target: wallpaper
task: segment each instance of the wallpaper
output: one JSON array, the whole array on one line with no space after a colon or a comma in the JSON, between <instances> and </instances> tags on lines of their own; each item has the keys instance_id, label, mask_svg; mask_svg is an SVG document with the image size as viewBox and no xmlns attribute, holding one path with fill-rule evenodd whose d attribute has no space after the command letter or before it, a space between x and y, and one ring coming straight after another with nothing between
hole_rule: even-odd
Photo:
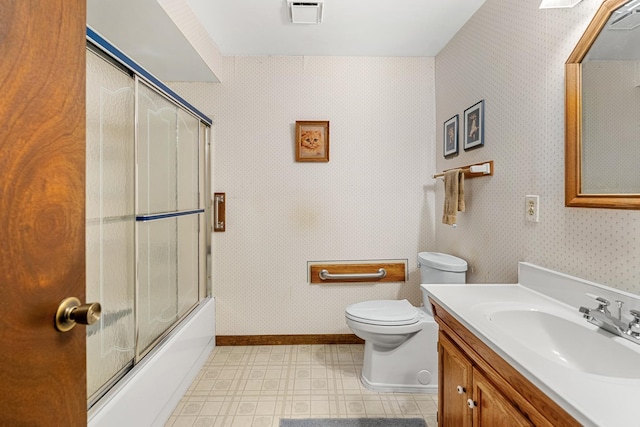
<instances>
[{"instance_id":1,"label":"wallpaper","mask_svg":"<svg viewBox=\"0 0 640 427\"><path fill-rule=\"evenodd\" d=\"M462 150L458 157L446 160L442 155L442 144L436 143L438 170L488 160L495 160L495 176L469 180L465 186L467 211L458 215L457 229L436 223L436 248L465 258L470 264L469 282L508 283L517 281L517 262L525 261L635 293L640 293L640 211L578 208L565 208L564 203L564 64L601 2L597 0L585 0L572 9L538 9L539 1L488 0L436 58L436 74L437 142L442 138L442 123L455 114L463 114L464 110L481 99L485 99L485 146L471 151ZM525 222L525 195L540 195L540 223ZM442 185L436 188L436 212L442 207Z\"/></svg>"},{"instance_id":2,"label":"wallpaper","mask_svg":"<svg viewBox=\"0 0 640 427\"><path fill-rule=\"evenodd\" d=\"M488 0L436 58L298 57L223 57L221 84L173 83L172 87L214 120L214 191L227 193L227 232L213 234L214 293L217 301L217 335L350 333L344 322L344 308L351 303L370 299L407 298L414 304L421 304L416 256L419 251L436 250L459 256L469 262L468 283L516 283L518 261L525 261L640 294L640 211L564 207L564 63L601 2L585 0L572 9L538 10L539 0ZM409 281L403 284L309 285L306 261L385 259L409 260ZM485 146L466 151L446 160L442 155L443 122L481 100L485 101ZM465 181L466 211L458 214L457 229L442 224L443 182L432 178L437 171L494 159L495 175ZM296 120L330 120L330 163L296 163L293 143ZM540 221L534 224L525 220L525 195L540 195Z\"/></svg>"},{"instance_id":3,"label":"wallpaper","mask_svg":"<svg viewBox=\"0 0 640 427\"><path fill-rule=\"evenodd\" d=\"M414 304L422 303L416 253L434 248L433 174L435 169L434 58L308 57L224 57L221 84L175 83L171 86L214 120L214 192L226 192L226 232L213 234L213 278L217 317L217 335L350 333L343 318L346 305L364 300L408 298ZM307 261L355 260L408 259L408 282L346 285L309 285ZM295 121L329 120L330 158L329 163L301 163L295 161Z\"/></svg>"}]
</instances>

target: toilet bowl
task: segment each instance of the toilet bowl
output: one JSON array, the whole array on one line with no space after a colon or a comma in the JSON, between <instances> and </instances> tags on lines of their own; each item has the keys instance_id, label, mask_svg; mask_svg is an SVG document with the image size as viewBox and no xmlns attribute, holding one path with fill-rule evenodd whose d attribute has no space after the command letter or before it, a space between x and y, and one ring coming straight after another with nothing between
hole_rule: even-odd
<instances>
[{"instance_id":1,"label":"toilet bowl","mask_svg":"<svg viewBox=\"0 0 640 427\"><path fill-rule=\"evenodd\" d=\"M361 302L349 305L345 310L346 323L353 333L365 341L364 357L361 378L362 383L370 390L384 392L429 392L433 393L437 391L437 341L438 327L432 315L426 290L422 289L424 306L416 307L406 300L377 300ZM450 255L431 252L420 252L418 256L418 263L421 273L421 283L464 283L467 266L465 261Z\"/></svg>"}]
</instances>

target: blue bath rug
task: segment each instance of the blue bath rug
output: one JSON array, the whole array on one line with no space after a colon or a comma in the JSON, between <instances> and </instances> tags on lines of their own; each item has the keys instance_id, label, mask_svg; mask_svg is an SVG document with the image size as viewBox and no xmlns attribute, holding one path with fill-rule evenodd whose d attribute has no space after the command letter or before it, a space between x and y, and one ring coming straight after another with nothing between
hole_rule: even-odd
<instances>
[{"instance_id":1,"label":"blue bath rug","mask_svg":"<svg viewBox=\"0 0 640 427\"><path fill-rule=\"evenodd\" d=\"M280 427L427 427L425 420L421 418L334 418L308 418L304 419L281 419L280 423Z\"/></svg>"}]
</instances>

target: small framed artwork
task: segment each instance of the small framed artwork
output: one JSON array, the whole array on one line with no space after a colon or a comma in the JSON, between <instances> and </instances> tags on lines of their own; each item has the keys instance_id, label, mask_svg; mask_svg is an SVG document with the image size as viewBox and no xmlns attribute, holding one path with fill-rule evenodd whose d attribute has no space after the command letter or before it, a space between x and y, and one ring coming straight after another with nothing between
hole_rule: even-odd
<instances>
[{"instance_id":1,"label":"small framed artwork","mask_svg":"<svg viewBox=\"0 0 640 427\"><path fill-rule=\"evenodd\" d=\"M458 153L458 142L459 116L455 114L455 116L444 122L443 139L443 148L444 158Z\"/></svg>"},{"instance_id":2,"label":"small framed artwork","mask_svg":"<svg viewBox=\"0 0 640 427\"><path fill-rule=\"evenodd\" d=\"M329 162L329 121L296 121L296 162Z\"/></svg>"},{"instance_id":3,"label":"small framed artwork","mask_svg":"<svg viewBox=\"0 0 640 427\"><path fill-rule=\"evenodd\" d=\"M464 150L474 149L484 145L484 100L482 100L464 111Z\"/></svg>"}]
</instances>

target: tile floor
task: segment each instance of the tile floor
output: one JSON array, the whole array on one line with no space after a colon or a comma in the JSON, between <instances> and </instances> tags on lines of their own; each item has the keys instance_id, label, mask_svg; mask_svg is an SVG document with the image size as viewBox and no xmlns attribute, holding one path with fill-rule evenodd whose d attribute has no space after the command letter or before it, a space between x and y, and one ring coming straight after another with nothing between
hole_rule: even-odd
<instances>
[{"instance_id":1,"label":"tile floor","mask_svg":"<svg viewBox=\"0 0 640 427\"><path fill-rule=\"evenodd\" d=\"M363 345L298 345L294 346L264 346L216 347L164 427L246 427L278 427L280 418L302 418L323 417L340 418L365 417L424 418L429 427L436 427L437 394L377 393L364 388L359 379L363 355Z\"/></svg>"}]
</instances>

